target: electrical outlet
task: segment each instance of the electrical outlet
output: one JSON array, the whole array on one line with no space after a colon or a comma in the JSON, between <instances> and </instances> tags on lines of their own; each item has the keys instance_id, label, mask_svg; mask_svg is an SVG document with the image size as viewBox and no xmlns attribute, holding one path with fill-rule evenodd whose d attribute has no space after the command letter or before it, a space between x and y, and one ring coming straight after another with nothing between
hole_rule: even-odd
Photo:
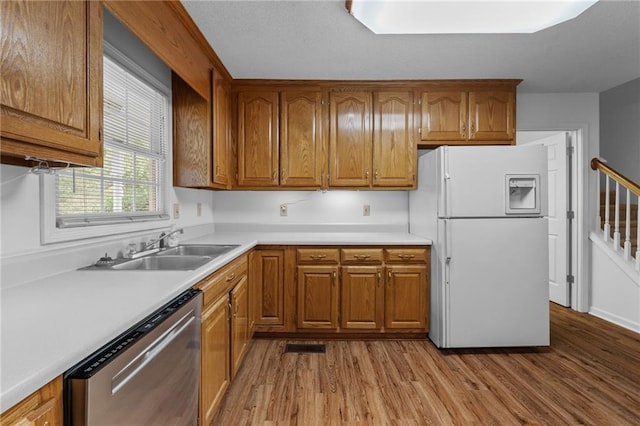
<instances>
[{"instance_id":1,"label":"electrical outlet","mask_svg":"<svg viewBox=\"0 0 640 426\"><path fill-rule=\"evenodd\" d=\"M178 219L180 216L180 207L179 203L174 203L173 206L173 219Z\"/></svg>"},{"instance_id":2,"label":"electrical outlet","mask_svg":"<svg viewBox=\"0 0 640 426\"><path fill-rule=\"evenodd\" d=\"M363 216L370 216L370 205L363 205Z\"/></svg>"},{"instance_id":3,"label":"electrical outlet","mask_svg":"<svg viewBox=\"0 0 640 426\"><path fill-rule=\"evenodd\" d=\"M281 204L280 207L280 216L288 216L288 208L287 204Z\"/></svg>"},{"instance_id":4,"label":"electrical outlet","mask_svg":"<svg viewBox=\"0 0 640 426\"><path fill-rule=\"evenodd\" d=\"M202 203L198 202L200 203L197 203L197 210L196 214L198 217L202 216Z\"/></svg>"}]
</instances>

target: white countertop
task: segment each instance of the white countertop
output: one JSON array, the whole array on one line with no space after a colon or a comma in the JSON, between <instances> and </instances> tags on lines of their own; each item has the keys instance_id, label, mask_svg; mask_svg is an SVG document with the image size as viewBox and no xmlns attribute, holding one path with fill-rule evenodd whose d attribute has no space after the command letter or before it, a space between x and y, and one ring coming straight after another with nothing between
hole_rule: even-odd
<instances>
[{"instance_id":1,"label":"white countertop","mask_svg":"<svg viewBox=\"0 0 640 426\"><path fill-rule=\"evenodd\" d=\"M2 290L1 296L0 397L0 413L4 411L70 368L200 280L258 244L285 245L431 245L431 240L404 233L331 233L280 232L217 232L184 242L186 243L239 244L239 247L194 271L93 271L81 270L64 273Z\"/></svg>"}]
</instances>

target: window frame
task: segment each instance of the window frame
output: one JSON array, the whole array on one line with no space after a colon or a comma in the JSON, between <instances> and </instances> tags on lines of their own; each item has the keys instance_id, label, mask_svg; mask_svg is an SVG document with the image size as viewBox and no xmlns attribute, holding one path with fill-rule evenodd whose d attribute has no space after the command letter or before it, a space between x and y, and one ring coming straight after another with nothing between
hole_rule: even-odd
<instances>
[{"instance_id":1,"label":"window frame","mask_svg":"<svg viewBox=\"0 0 640 426\"><path fill-rule=\"evenodd\" d=\"M165 122L165 130L167 137L166 157L162 171L163 175L160 183L161 201L161 207L166 216L162 217L162 213L155 213L156 219L151 216L147 219L128 222L74 227L58 228L57 223L56 198L57 187L55 175L40 175L41 221L41 243L46 244L90 238L103 237L116 234L121 234L165 228L170 225L169 207L171 203L172 175L172 89L160 81L105 40L103 54L166 96L167 106L167 116Z\"/></svg>"}]
</instances>

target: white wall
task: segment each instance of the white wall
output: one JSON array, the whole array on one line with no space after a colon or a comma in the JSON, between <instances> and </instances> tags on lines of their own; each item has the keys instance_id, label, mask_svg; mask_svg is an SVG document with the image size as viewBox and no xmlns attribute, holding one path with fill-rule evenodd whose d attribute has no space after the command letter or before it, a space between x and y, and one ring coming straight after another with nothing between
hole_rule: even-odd
<instances>
[{"instance_id":1,"label":"white wall","mask_svg":"<svg viewBox=\"0 0 640 426\"><path fill-rule=\"evenodd\" d=\"M247 191L215 192L213 196L214 202L214 213L217 230L230 229L227 224L239 224L242 229L285 229L294 230L300 225L311 226L321 231L346 226L345 230L385 229L406 232L408 228L408 193L404 191L332 191ZM280 207L283 203L287 205L288 215L284 217L280 216ZM370 216L363 216L363 208L365 204L370 206Z\"/></svg>"},{"instance_id":2,"label":"white wall","mask_svg":"<svg viewBox=\"0 0 640 426\"><path fill-rule=\"evenodd\" d=\"M96 260L107 251L112 257L118 254L130 242L141 242L157 237L161 229L50 244L41 244L41 213L40 194L42 190L39 177L28 172L29 168L6 165L0 166L0 276L2 284L23 282L60 272L88 265ZM171 204L180 203L180 218L161 222L160 226L164 229L174 225L178 227L205 227L213 231L213 199L210 191L176 188L170 191ZM201 216L197 216L197 203L201 203ZM56 254L51 262L44 259L52 254ZM31 264L25 268L24 261Z\"/></svg>"},{"instance_id":3,"label":"white wall","mask_svg":"<svg viewBox=\"0 0 640 426\"><path fill-rule=\"evenodd\" d=\"M592 234L592 258L591 265L592 281L591 304L590 313L607 320L640 333L640 274L633 270L633 266L622 259L619 253L612 252L610 244L603 242L600 231Z\"/></svg>"},{"instance_id":4,"label":"white wall","mask_svg":"<svg viewBox=\"0 0 640 426\"><path fill-rule=\"evenodd\" d=\"M640 182L640 78L639 78L600 93L600 155L607 160L609 165L636 182Z\"/></svg>"},{"instance_id":5,"label":"white wall","mask_svg":"<svg viewBox=\"0 0 640 426\"><path fill-rule=\"evenodd\" d=\"M590 281L589 256L590 249L588 235L596 220L596 200L597 184L595 172L591 172L588 166L590 159L599 154L599 95L595 93L550 93L546 94L526 93L519 93L517 99L517 131L578 130L579 138L576 154L578 158L577 184L580 192L576 214L578 223L577 270L573 272L576 277L576 287L572 293L572 307L580 311L588 311L590 306Z\"/></svg>"}]
</instances>

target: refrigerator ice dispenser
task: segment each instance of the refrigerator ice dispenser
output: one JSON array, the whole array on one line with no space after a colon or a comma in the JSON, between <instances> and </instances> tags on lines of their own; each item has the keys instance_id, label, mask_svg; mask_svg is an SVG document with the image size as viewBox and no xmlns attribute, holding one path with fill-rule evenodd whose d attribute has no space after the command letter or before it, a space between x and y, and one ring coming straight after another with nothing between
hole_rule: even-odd
<instances>
[{"instance_id":1,"label":"refrigerator ice dispenser","mask_svg":"<svg viewBox=\"0 0 640 426\"><path fill-rule=\"evenodd\" d=\"M540 181L540 176L537 174L525 175L520 174L516 175L505 175L506 203L505 214L524 214L529 215L536 214L540 214L540 193L539 189Z\"/></svg>"}]
</instances>

